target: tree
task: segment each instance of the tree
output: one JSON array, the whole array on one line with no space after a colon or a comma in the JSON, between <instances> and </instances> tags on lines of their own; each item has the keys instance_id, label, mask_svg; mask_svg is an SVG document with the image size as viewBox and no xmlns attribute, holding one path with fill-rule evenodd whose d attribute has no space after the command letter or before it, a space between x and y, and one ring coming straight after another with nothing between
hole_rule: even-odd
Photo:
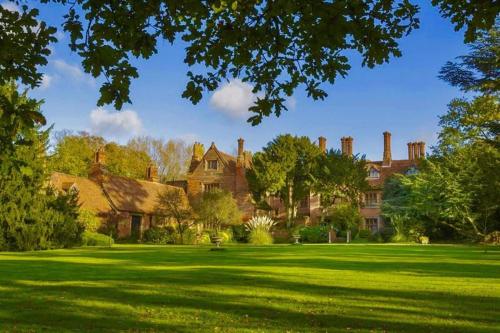
<instances>
[{"instance_id":1,"label":"tree","mask_svg":"<svg viewBox=\"0 0 500 333\"><path fill-rule=\"evenodd\" d=\"M49 169L73 175L87 177L96 152L101 147L105 145L105 141L102 137L89 135L87 132L80 132L76 134L67 131L63 131L55 134L56 141L53 154L49 157Z\"/></svg>"},{"instance_id":2,"label":"tree","mask_svg":"<svg viewBox=\"0 0 500 333\"><path fill-rule=\"evenodd\" d=\"M298 137L287 134L279 136L267 144L263 151L255 154L253 158L252 168L247 173L247 177L250 188L257 202L265 200L266 196L273 195L279 197L284 204L287 211L287 225L291 227L296 216L296 213L299 202L311 194L312 187L314 179L313 174L318 156L321 154L321 150L306 137Z\"/></svg>"},{"instance_id":3,"label":"tree","mask_svg":"<svg viewBox=\"0 0 500 333\"><path fill-rule=\"evenodd\" d=\"M145 136L143 137L137 137L132 139L128 142L127 146L135 150L146 152L158 167L158 173L160 177L160 181L163 182L182 179L187 173L192 153L192 146L181 140L171 140L165 141Z\"/></svg>"},{"instance_id":4,"label":"tree","mask_svg":"<svg viewBox=\"0 0 500 333\"><path fill-rule=\"evenodd\" d=\"M111 142L105 145L106 161L106 168L110 173L121 176L137 179L146 179L146 171L152 161L150 156L145 152L136 150L128 146L123 146L113 142Z\"/></svg>"},{"instance_id":5,"label":"tree","mask_svg":"<svg viewBox=\"0 0 500 333\"><path fill-rule=\"evenodd\" d=\"M491 94L498 93L500 86L500 73L498 61L500 54L500 36L497 24L488 31L481 31L477 40L470 44L470 53L466 55L458 57L459 62L454 62L448 61L440 71L439 78L453 86L459 87L463 92L481 92L487 94Z\"/></svg>"},{"instance_id":6,"label":"tree","mask_svg":"<svg viewBox=\"0 0 500 333\"><path fill-rule=\"evenodd\" d=\"M348 231L354 231L358 229L363 220L363 219L359 211L359 207L350 203L342 203L333 207L330 211L329 218L330 222L337 230Z\"/></svg>"},{"instance_id":7,"label":"tree","mask_svg":"<svg viewBox=\"0 0 500 333\"><path fill-rule=\"evenodd\" d=\"M350 156L343 154L338 150L331 149L324 154L319 155L314 174L314 183L313 187L314 193L319 194L321 198L322 207L329 207L335 205L338 201L347 202L357 207L359 206L359 202L362 193L368 189L366 165L364 157Z\"/></svg>"},{"instance_id":8,"label":"tree","mask_svg":"<svg viewBox=\"0 0 500 333\"><path fill-rule=\"evenodd\" d=\"M20 168L25 172L29 172L26 163L15 154L16 147L23 145L27 146L33 143L31 136L32 132L29 130L39 125L46 125L46 120L39 110L41 103L28 97L26 92L19 94L17 85L13 81L3 85L0 79L0 164L5 168Z\"/></svg>"},{"instance_id":9,"label":"tree","mask_svg":"<svg viewBox=\"0 0 500 333\"><path fill-rule=\"evenodd\" d=\"M139 150L131 145L122 146L114 142L106 142L103 137L90 135L85 132L81 132L74 134L70 132L56 133L56 143L54 149L54 153L50 156L49 163L50 170L57 171L79 176L87 177L90 169L94 160L94 154L99 148L103 147L106 154L106 168L111 174L138 179L145 179L147 167L151 164L151 158L146 151Z\"/></svg>"},{"instance_id":10,"label":"tree","mask_svg":"<svg viewBox=\"0 0 500 333\"><path fill-rule=\"evenodd\" d=\"M159 194L157 210L158 215L171 220L175 221L176 227L176 231L179 236L180 244L184 243L184 233L196 223L195 215L182 189L174 188L170 188Z\"/></svg>"},{"instance_id":11,"label":"tree","mask_svg":"<svg viewBox=\"0 0 500 333\"><path fill-rule=\"evenodd\" d=\"M193 207L198 217L199 221L203 223L205 227L210 229L216 234L220 231L222 226L226 226L239 224L241 221L241 213L231 193L223 190L216 190L204 192L198 197L193 200Z\"/></svg>"},{"instance_id":12,"label":"tree","mask_svg":"<svg viewBox=\"0 0 500 333\"><path fill-rule=\"evenodd\" d=\"M187 71L188 81L183 96L197 104L205 91L214 91L225 79L238 78L254 84L254 91L263 93L251 110L256 114L248 120L254 125L273 113L278 116L287 109L283 102L300 86L304 86L308 96L316 100L327 96L320 84L327 82L333 84L338 76L346 76L350 68L349 57L354 51L361 55L363 65L370 67L387 62L392 57L401 57L398 40L419 26L418 6L407 0L370 1L324 1L254 0L241 2L214 0L173 1L169 0L139 3L129 0L115 2L82 0L42 0L43 3L53 2L68 6L68 12L64 17L64 30L70 34L70 49L81 56L84 70L96 77L103 75L106 79L100 90L98 105L113 103L117 109L130 102L129 90L132 79L140 76L131 58L149 58L158 52L158 45L163 39L171 43L181 40L187 44L184 62L191 67L204 67L203 72ZM38 67L47 63L50 42L54 42L55 29L42 22L37 27L38 11L23 6L20 14L0 7L0 37L2 53L0 60L0 83L13 79L32 86L40 85L42 76ZM432 0L433 5L438 6L443 16L449 17L457 29L466 28L465 40L469 42L475 40L478 30L491 28L498 13L498 7L493 0L472 1L452 0Z\"/></svg>"},{"instance_id":13,"label":"tree","mask_svg":"<svg viewBox=\"0 0 500 333\"><path fill-rule=\"evenodd\" d=\"M21 122L19 127L15 128L16 133L14 137L22 141L14 141L9 149L0 152L2 159L0 166L0 242L5 250L32 250L62 247L69 247L80 243L83 230L76 221L78 214L77 198L74 194L57 195L47 187L47 174L45 169L47 144L50 129L42 131L39 127L23 126ZM0 99L11 102L13 114L19 114L19 111L30 113L39 113L40 102L30 99L24 94L18 94L14 84L7 87L0 86ZM9 163L4 161L16 161L16 163Z\"/></svg>"}]
</instances>

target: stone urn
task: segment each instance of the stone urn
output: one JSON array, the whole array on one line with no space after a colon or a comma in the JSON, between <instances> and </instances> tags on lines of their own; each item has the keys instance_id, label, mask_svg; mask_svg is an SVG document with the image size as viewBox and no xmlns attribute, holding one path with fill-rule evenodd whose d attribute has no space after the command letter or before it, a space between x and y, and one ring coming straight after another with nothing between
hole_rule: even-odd
<instances>
[{"instance_id":1,"label":"stone urn","mask_svg":"<svg viewBox=\"0 0 500 333\"><path fill-rule=\"evenodd\" d=\"M301 237L299 234L294 234L296 235L292 235L292 236L294 240L294 244L297 245L301 243L299 241Z\"/></svg>"},{"instance_id":2,"label":"stone urn","mask_svg":"<svg viewBox=\"0 0 500 333\"><path fill-rule=\"evenodd\" d=\"M221 243L222 243L223 238L219 236L215 235L216 236L211 236L210 238L212 243L216 245L217 248L219 248Z\"/></svg>"}]
</instances>

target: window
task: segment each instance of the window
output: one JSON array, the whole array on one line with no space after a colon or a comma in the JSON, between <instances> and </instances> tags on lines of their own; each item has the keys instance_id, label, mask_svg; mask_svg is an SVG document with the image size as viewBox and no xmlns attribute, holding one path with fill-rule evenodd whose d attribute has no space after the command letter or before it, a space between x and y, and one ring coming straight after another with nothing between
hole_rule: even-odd
<instances>
[{"instance_id":1,"label":"window","mask_svg":"<svg viewBox=\"0 0 500 333\"><path fill-rule=\"evenodd\" d=\"M380 172L376 169L372 167L372 168L369 169L369 172L368 177L371 178L379 178L380 176Z\"/></svg>"},{"instance_id":2,"label":"window","mask_svg":"<svg viewBox=\"0 0 500 333\"><path fill-rule=\"evenodd\" d=\"M207 169L210 170L217 170L218 168L218 161L216 160L208 160L207 163Z\"/></svg>"},{"instance_id":3,"label":"window","mask_svg":"<svg viewBox=\"0 0 500 333\"><path fill-rule=\"evenodd\" d=\"M378 218L365 218L365 228L373 233L378 231Z\"/></svg>"},{"instance_id":4,"label":"window","mask_svg":"<svg viewBox=\"0 0 500 333\"><path fill-rule=\"evenodd\" d=\"M220 189L220 184L218 183L211 183L207 184L204 184L204 191L209 192L219 189Z\"/></svg>"},{"instance_id":5,"label":"window","mask_svg":"<svg viewBox=\"0 0 500 333\"><path fill-rule=\"evenodd\" d=\"M376 192L370 192L365 194L365 206L368 207L377 207L378 205L378 196Z\"/></svg>"}]
</instances>

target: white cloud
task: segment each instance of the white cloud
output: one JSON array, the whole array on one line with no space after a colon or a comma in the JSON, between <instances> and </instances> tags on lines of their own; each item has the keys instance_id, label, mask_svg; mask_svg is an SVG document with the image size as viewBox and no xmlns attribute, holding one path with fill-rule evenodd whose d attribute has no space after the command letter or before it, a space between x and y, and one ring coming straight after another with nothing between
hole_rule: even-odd
<instances>
[{"instance_id":1,"label":"white cloud","mask_svg":"<svg viewBox=\"0 0 500 333\"><path fill-rule=\"evenodd\" d=\"M47 74L43 74L41 83L42 84L38 87L43 90L49 88L53 80L53 76Z\"/></svg>"},{"instance_id":2,"label":"white cloud","mask_svg":"<svg viewBox=\"0 0 500 333\"><path fill-rule=\"evenodd\" d=\"M9 11L14 12L20 12L20 9L18 5L13 2L4 2L0 4L0 6Z\"/></svg>"},{"instance_id":3,"label":"white cloud","mask_svg":"<svg viewBox=\"0 0 500 333\"><path fill-rule=\"evenodd\" d=\"M54 66L62 75L70 78L76 81L81 82L85 82L93 86L96 84L93 78L89 76L85 73L77 66L69 64L62 60L58 59L53 61Z\"/></svg>"},{"instance_id":4,"label":"white cloud","mask_svg":"<svg viewBox=\"0 0 500 333\"><path fill-rule=\"evenodd\" d=\"M132 110L128 110L111 112L101 108L92 110L90 114L91 130L93 134L99 135L116 140L128 138L139 134L142 130L142 123L136 112Z\"/></svg>"},{"instance_id":5,"label":"white cloud","mask_svg":"<svg viewBox=\"0 0 500 333\"><path fill-rule=\"evenodd\" d=\"M211 105L217 110L222 112L225 114L235 118L245 118L250 116L248 108L253 105L257 98L257 95L252 92L253 86L245 82L243 82L239 79L233 79L215 91L210 100Z\"/></svg>"}]
</instances>

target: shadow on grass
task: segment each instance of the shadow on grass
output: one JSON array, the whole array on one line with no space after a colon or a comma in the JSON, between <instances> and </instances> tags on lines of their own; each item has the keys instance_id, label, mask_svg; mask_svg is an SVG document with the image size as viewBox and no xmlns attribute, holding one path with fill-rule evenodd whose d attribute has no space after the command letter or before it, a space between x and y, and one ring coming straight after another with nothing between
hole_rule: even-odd
<instances>
[{"instance_id":1,"label":"shadow on grass","mask_svg":"<svg viewBox=\"0 0 500 333\"><path fill-rule=\"evenodd\" d=\"M407 332L483 332L498 326L498 292L482 297L462 293L452 290L423 292L419 285L412 290L398 288L390 274L403 270L423 276L477 278L498 278L498 266L483 264L480 256L465 256L467 260L476 258L477 264L422 262L405 261L397 255L391 257L385 249L381 252L345 249L318 248L299 251L289 248L232 248L224 253L209 253L207 248L120 247L109 249L88 249L0 255L0 328L22 327L36 332L45 330L52 331L142 331L183 332L212 330L217 326L223 331L239 332L245 330L306 331L379 330ZM376 287L363 286L363 275L368 272L387 275L387 283ZM359 271L359 279L349 285L336 281L335 271ZM289 268L299 268L309 275L319 274L318 279L310 280L285 273ZM424 253L420 259L433 260Z\"/></svg>"}]
</instances>

